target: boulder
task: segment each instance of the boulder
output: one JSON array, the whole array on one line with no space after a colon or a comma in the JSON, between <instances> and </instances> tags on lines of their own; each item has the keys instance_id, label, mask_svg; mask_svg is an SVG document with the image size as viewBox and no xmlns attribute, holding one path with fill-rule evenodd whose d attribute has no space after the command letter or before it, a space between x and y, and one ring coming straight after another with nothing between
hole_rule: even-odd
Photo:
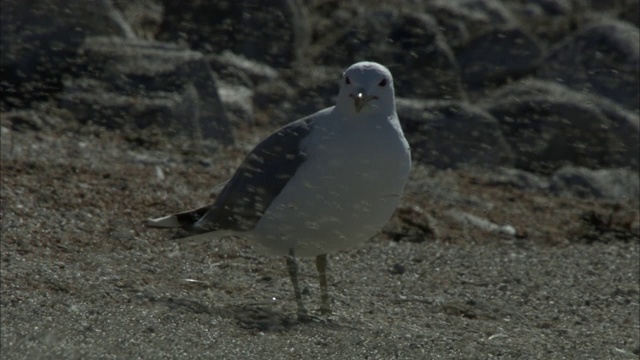
<instances>
[{"instance_id":1,"label":"boulder","mask_svg":"<svg viewBox=\"0 0 640 360\"><path fill-rule=\"evenodd\" d=\"M474 38L457 51L456 57L460 66L463 80L467 89L471 91L485 91L498 85L534 72L542 58L543 50L534 38L526 32L518 28L507 28L493 30Z\"/></svg>"},{"instance_id":2,"label":"boulder","mask_svg":"<svg viewBox=\"0 0 640 360\"><path fill-rule=\"evenodd\" d=\"M569 37L551 49L548 56L544 59L538 72L540 78L560 82L576 91L603 96L624 106L631 111L639 112L640 88L640 37L638 28L626 22L611 19L600 21L589 26Z\"/></svg>"},{"instance_id":3,"label":"boulder","mask_svg":"<svg viewBox=\"0 0 640 360\"><path fill-rule=\"evenodd\" d=\"M579 150L582 165L593 167L605 167L618 166L638 169L640 162L640 120L636 114L603 97L576 92L560 84L551 81L527 79L500 88L479 102L480 106L492 113L500 120L507 138L516 149L516 153L523 156L521 166L531 169L524 164L531 160L528 156L535 152L540 157L545 151L552 157L545 159L538 157L538 165L546 164L550 165L565 154L565 161L572 161L571 156L577 155L574 150ZM539 119L540 123L526 126L526 121L538 121L534 119ZM539 135L530 140L524 134L528 132L532 137L536 131ZM568 152L562 149L567 145L575 149ZM554 141L561 147L548 148ZM537 150L531 149L537 143ZM558 167L559 162L551 168Z\"/></svg>"},{"instance_id":4,"label":"boulder","mask_svg":"<svg viewBox=\"0 0 640 360\"><path fill-rule=\"evenodd\" d=\"M69 80L61 97L61 106L72 111L80 121L97 123L110 128L142 128L153 125L175 132L204 139L215 139L224 144L232 143L232 138L228 118L219 96L215 78L204 55L173 44L143 40L131 40L109 37L89 37L83 44L79 58L83 76Z\"/></svg>"},{"instance_id":5,"label":"boulder","mask_svg":"<svg viewBox=\"0 0 640 360\"><path fill-rule=\"evenodd\" d=\"M186 2L175 0L162 0L165 15L158 34L157 39L170 42L185 42L193 49L205 54L220 53L226 50L278 68L288 68L300 60L310 41L310 32L306 9L300 0L226 0Z\"/></svg>"},{"instance_id":6,"label":"boulder","mask_svg":"<svg viewBox=\"0 0 640 360\"><path fill-rule=\"evenodd\" d=\"M377 61L388 66L394 75L394 81L400 85L396 86L396 95L403 97L438 99L464 99L465 95L462 89L457 65L452 51L447 44L434 19L427 14L400 13L390 10L380 10L362 13L348 25L346 31L340 31L326 43L318 56L318 60L326 65L343 67L355 62L365 60Z\"/></svg>"},{"instance_id":7,"label":"boulder","mask_svg":"<svg viewBox=\"0 0 640 360\"><path fill-rule=\"evenodd\" d=\"M488 113L470 104L452 101L426 101L402 99L398 99L398 114L412 149L412 154L417 161L443 169L474 165L487 166L494 166L511 165L513 161L513 154L501 131L498 121Z\"/></svg>"},{"instance_id":8,"label":"boulder","mask_svg":"<svg viewBox=\"0 0 640 360\"><path fill-rule=\"evenodd\" d=\"M553 193L561 195L570 195L589 198L605 199L616 201L629 201L633 203L640 201L640 179L637 172L626 169L599 169L595 170L582 167L566 166L557 170L551 178L550 189Z\"/></svg>"},{"instance_id":9,"label":"boulder","mask_svg":"<svg viewBox=\"0 0 640 360\"><path fill-rule=\"evenodd\" d=\"M78 50L87 36L113 36L125 38L134 38L135 34L119 12L109 0L86 1L82 0L35 0L31 1L3 0L0 15L1 33L0 37L1 47L0 64L2 76L0 101L4 107L27 107L31 102L47 100L61 91L63 78L74 75L74 61Z\"/></svg>"}]
</instances>

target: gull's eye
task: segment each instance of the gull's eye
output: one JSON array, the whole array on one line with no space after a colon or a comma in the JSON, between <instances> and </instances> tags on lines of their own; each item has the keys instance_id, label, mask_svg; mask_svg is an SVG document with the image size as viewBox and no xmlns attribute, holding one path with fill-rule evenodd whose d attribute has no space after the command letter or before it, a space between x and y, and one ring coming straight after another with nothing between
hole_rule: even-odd
<instances>
[{"instance_id":1,"label":"gull's eye","mask_svg":"<svg viewBox=\"0 0 640 360\"><path fill-rule=\"evenodd\" d=\"M387 85L387 79L385 78L381 80L378 85L381 87L383 87Z\"/></svg>"},{"instance_id":2,"label":"gull's eye","mask_svg":"<svg viewBox=\"0 0 640 360\"><path fill-rule=\"evenodd\" d=\"M345 84L351 84L350 78L347 76L345 76Z\"/></svg>"}]
</instances>

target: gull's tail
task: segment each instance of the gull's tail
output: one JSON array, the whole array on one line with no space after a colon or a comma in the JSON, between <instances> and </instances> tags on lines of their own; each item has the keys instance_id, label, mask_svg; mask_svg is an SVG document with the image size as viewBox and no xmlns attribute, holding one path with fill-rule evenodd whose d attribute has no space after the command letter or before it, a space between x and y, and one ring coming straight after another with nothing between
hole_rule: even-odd
<instances>
[{"instance_id":1,"label":"gull's tail","mask_svg":"<svg viewBox=\"0 0 640 360\"><path fill-rule=\"evenodd\" d=\"M144 224L148 227L157 228L181 228L172 238L182 238L196 235L202 232L194 228L193 225L207 213L211 206L211 204L203 207L183 212L173 214L157 218L146 220Z\"/></svg>"}]
</instances>

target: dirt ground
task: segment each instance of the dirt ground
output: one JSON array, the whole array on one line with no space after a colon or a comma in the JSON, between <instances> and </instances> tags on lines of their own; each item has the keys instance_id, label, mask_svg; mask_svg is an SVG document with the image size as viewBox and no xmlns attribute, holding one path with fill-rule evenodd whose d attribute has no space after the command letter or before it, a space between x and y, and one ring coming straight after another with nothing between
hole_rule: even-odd
<instances>
[{"instance_id":1,"label":"dirt ground","mask_svg":"<svg viewBox=\"0 0 640 360\"><path fill-rule=\"evenodd\" d=\"M309 323L297 323L292 292L283 259L260 256L243 240L227 239L214 243L178 243L168 240L172 232L145 229L143 219L205 204L211 188L229 176L244 154L271 129L267 127L240 132L238 145L220 150L206 144L168 140L154 132L122 133L68 123L21 124L3 117L1 144L1 348L3 359L122 359L127 358L292 359L637 359L640 354L640 241L638 235L638 199L616 202L551 196L541 191L522 190L493 181L494 170L435 171L416 165L400 212L383 232L360 248L330 255L330 288L334 315ZM305 303L312 309L319 307L319 291L313 262L302 260ZM516 231L515 237L493 232L460 222L453 214L462 212L475 215L501 225L511 225Z\"/></svg>"}]
</instances>

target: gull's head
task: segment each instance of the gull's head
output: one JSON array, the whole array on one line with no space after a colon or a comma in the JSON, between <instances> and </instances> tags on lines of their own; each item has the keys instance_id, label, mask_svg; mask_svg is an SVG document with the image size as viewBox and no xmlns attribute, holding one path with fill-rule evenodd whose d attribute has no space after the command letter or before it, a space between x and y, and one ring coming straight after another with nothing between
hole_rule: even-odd
<instances>
[{"instance_id":1,"label":"gull's head","mask_svg":"<svg viewBox=\"0 0 640 360\"><path fill-rule=\"evenodd\" d=\"M395 103L394 96L393 79L389 70L384 66L374 62L359 62L352 65L345 70L341 83L340 91L337 100L336 109L353 114L367 114L383 112L395 112Z\"/></svg>"}]
</instances>

